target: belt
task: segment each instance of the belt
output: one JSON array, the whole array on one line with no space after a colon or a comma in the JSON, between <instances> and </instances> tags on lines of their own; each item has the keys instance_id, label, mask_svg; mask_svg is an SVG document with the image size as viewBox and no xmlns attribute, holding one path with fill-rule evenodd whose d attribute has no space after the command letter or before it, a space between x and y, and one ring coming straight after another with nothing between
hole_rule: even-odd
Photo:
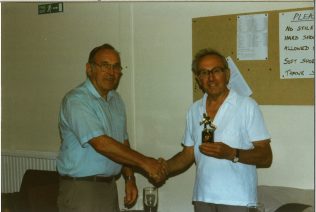
<instances>
[{"instance_id":1,"label":"belt","mask_svg":"<svg viewBox=\"0 0 316 212\"><path fill-rule=\"evenodd\" d=\"M76 177L64 176L60 176L61 179L66 180L79 181L83 181L100 182L105 182L109 183L113 181L115 177L111 176L111 177L93 176L81 177Z\"/></svg>"}]
</instances>

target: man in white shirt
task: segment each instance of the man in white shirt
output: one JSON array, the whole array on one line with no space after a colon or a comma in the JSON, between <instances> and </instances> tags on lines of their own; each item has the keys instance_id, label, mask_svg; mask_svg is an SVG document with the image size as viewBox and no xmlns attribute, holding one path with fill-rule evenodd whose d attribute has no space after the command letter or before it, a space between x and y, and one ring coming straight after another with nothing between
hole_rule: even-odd
<instances>
[{"instance_id":1,"label":"man in white shirt","mask_svg":"<svg viewBox=\"0 0 316 212\"><path fill-rule=\"evenodd\" d=\"M192 70L200 87L204 93L203 98L195 102L190 108L187 114L186 121L187 120L182 151L178 153L170 159L165 162L162 158L160 163L164 163L168 172L169 176L185 170L195 162L197 167L197 170L193 194L194 212L247 212L247 204L253 203L257 203L257 167L269 167L272 162L272 151L270 145L270 136L264 122L262 114L257 104L252 98L240 95L232 89L228 90L227 85L229 81L230 73L227 62L224 56L214 50L204 49L197 53L192 64ZM215 130L213 136L214 142L202 142L202 132L208 124L202 124L206 117Z\"/></svg>"}]
</instances>

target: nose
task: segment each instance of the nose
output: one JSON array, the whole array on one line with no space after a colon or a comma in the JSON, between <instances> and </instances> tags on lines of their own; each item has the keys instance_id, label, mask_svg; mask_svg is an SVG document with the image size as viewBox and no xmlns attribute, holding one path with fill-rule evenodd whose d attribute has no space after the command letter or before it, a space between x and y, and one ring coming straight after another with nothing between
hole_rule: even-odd
<instances>
[{"instance_id":1,"label":"nose","mask_svg":"<svg viewBox=\"0 0 316 212\"><path fill-rule=\"evenodd\" d=\"M214 72L208 72L208 78L209 80L213 80L214 78Z\"/></svg>"},{"instance_id":2,"label":"nose","mask_svg":"<svg viewBox=\"0 0 316 212\"><path fill-rule=\"evenodd\" d=\"M114 66L111 66L107 68L107 73L113 75L114 75Z\"/></svg>"}]
</instances>

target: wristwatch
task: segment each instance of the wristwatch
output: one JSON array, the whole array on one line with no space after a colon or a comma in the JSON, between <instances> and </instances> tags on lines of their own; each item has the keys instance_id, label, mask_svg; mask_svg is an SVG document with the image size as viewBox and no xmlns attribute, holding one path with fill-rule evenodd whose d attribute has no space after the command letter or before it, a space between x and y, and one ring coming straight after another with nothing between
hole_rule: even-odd
<instances>
[{"instance_id":1,"label":"wristwatch","mask_svg":"<svg viewBox=\"0 0 316 212\"><path fill-rule=\"evenodd\" d=\"M124 176L125 181L130 181L131 180L135 181L135 176L134 175L130 175L128 176Z\"/></svg>"},{"instance_id":2,"label":"wristwatch","mask_svg":"<svg viewBox=\"0 0 316 212\"><path fill-rule=\"evenodd\" d=\"M239 160L239 149L236 149L236 154L233 159L232 162L237 163Z\"/></svg>"}]
</instances>

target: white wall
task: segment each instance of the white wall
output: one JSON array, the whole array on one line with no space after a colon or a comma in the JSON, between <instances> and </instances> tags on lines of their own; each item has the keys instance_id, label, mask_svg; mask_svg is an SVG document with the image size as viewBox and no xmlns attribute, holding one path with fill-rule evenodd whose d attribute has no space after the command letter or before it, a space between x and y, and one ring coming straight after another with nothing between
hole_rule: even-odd
<instances>
[{"instance_id":1,"label":"white wall","mask_svg":"<svg viewBox=\"0 0 316 212\"><path fill-rule=\"evenodd\" d=\"M2 3L2 148L8 150L21 150L58 151L59 143L57 124L57 117L60 101L65 92L85 79L84 67L89 51L95 46L108 41L120 50L125 72L118 90L126 101L130 139L133 147L139 151L152 156L169 158L181 149L180 143L184 129L185 114L192 101L192 82L190 68L192 56L192 18L199 17L280 9L299 8L313 6L313 2L162 2L141 2L99 3L64 3L64 13L37 16L37 3ZM314 188L314 106L261 106L268 127L272 136L272 145L274 156L272 168L259 170L259 184L288 186L306 188ZM192 211L191 198L195 168L191 167L186 173L170 179L160 190L160 211ZM151 184L142 176L137 173L137 180L140 192L136 209L142 208L141 188ZM121 206L123 193L123 180L118 180Z\"/></svg>"},{"instance_id":2,"label":"white wall","mask_svg":"<svg viewBox=\"0 0 316 212\"><path fill-rule=\"evenodd\" d=\"M1 56L2 62L1 66L2 70L2 147L6 149L26 149L46 151L58 151L59 142L57 124L57 116L61 99L65 92L77 85L85 79L85 66L90 50L98 44L105 42L119 44L118 28L113 26L119 26L119 5L110 3L103 7L98 7L97 3L65 4L65 13L46 15L37 15L37 3L2 3L2 47ZM90 18L85 18L86 14L91 14Z\"/></svg>"}]
</instances>

